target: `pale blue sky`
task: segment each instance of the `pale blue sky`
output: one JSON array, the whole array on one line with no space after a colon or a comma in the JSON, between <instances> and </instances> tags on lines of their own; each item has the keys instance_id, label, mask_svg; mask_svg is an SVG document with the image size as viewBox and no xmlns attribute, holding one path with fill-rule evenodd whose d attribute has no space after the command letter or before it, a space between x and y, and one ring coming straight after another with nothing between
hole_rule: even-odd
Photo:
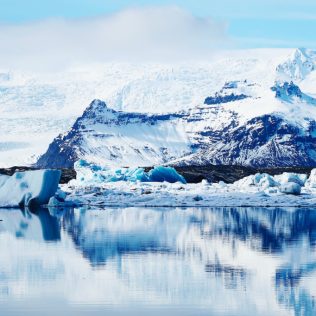
<instances>
[{"instance_id":1,"label":"pale blue sky","mask_svg":"<svg viewBox=\"0 0 316 316\"><path fill-rule=\"evenodd\" d=\"M131 7L170 5L176 5L187 10L195 16L200 17L212 17L228 24L228 35L238 40L241 47L293 47L304 46L315 47L316 27L316 0L308 0L229 0L212 1L208 0L156 0L148 1L140 0L136 1L122 0L0 0L0 23L17 23L57 17L68 18L76 18L106 15Z\"/></svg>"}]
</instances>

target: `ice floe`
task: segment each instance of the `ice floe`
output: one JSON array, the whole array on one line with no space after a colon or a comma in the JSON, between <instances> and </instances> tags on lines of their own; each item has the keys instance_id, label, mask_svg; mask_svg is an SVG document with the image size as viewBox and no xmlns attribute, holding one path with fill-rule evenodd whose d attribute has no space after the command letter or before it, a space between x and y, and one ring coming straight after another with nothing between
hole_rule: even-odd
<instances>
[{"instance_id":1,"label":"ice floe","mask_svg":"<svg viewBox=\"0 0 316 316\"><path fill-rule=\"evenodd\" d=\"M11 176L0 175L0 207L12 207L25 206L42 205L48 203L49 199L53 196L58 188L61 172L58 170L38 170L34 171L17 172Z\"/></svg>"},{"instance_id":2,"label":"ice floe","mask_svg":"<svg viewBox=\"0 0 316 316\"><path fill-rule=\"evenodd\" d=\"M316 190L316 169L313 169L311 172L310 176L307 180L305 184L305 186L311 188L315 188Z\"/></svg>"},{"instance_id":3,"label":"ice floe","mask_svg":"<svg viewBox=\"0 0 316 316\"><path fill-rule=\"evenodd\" d=\"M289 173L273 176L266 173L259 173L249 176L230 184L222 182L216 183L210 183L205 180L196 184L186 183L185 179L172 167L157 166L148 172L141 168L130 169L122 168L116 170L91 164L84 161L80 161L76 163L77 178L66 184L58 186L60 178L60 170L43 170L18 172L11 176L0 175L0 207L6 207L27 206L48 204L53 207L89 205L127 207L132 206L219 206L310 206L316 204L316 169L312 170L310 176L303 174Z\"/></svg>"},{"instance_id":4,"label":"ice floe","mask_svg":"<svg viewBox=\"0 0 316 316\"><path fill-rule=\"evenodd\" d=\"M182 178L173 168L157 167L148 172L141 168L112 170L83 162L77 164L77 179L61 187L67 194L64 201L56 196L50 200L50 206L73 205L95 205L127 207L132 206L247 206L308 206L316 204L316 169L312 171L310 177L304 174L289 173L273 176L266 173L259 173L249 176L230 184L222 182L216 183L209 183L205 180L197 184L185 183Z\"/></svg>"}]
</instances>

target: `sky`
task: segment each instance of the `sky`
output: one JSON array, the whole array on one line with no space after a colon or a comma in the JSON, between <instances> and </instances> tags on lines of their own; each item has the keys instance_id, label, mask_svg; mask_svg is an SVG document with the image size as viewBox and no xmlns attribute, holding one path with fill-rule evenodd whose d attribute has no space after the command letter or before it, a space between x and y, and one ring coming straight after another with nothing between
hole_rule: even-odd
<instances>
[{"instance_id":1,"label":"sky","mask_svg":"<svg viewBox=\"0 0 316 316\"><path fill-rule=\"evenodd\" d=\"M303 47L316 48L316 0L215 0L177 0L173 1L163 0L142 1L116 0L56 0L52 1L34 0L0 0L0 68L4 64L10 67L35 67L34 60L39 67L53 67L66 65L72 62L96 62L108 60L165 60L195 58L205 58L215 50L224 49L274 47Z\"/></svg>"}]
</instances>

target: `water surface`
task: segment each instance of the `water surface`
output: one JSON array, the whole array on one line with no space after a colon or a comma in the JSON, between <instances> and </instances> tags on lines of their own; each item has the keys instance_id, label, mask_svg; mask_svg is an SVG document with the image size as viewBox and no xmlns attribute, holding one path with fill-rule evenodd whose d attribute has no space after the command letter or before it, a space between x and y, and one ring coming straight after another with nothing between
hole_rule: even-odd
<instances>
[{"instance_id":1,"label":"water surface","mask_svg":"<svg viewBox=\"0 0 316 316\"><path fill-rule=\"evenodd\" d=\"M272 315L316 315L316 209L232 208L173 208L79 209L51 209L25 210L6 209L0 210L0 289L0 315L162 315Z\"/></svg>"}]
</instances>

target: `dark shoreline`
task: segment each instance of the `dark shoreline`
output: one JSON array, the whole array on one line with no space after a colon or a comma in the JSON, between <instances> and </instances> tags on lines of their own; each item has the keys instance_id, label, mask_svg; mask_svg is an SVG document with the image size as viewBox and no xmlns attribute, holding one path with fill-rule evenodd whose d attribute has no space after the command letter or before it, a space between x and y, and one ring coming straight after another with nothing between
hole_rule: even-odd
<instances>
[{"instance_id":1,"label":"dark shoreline","mask_svg":"<svg viewBox=\"0 0 316 316\"><path fill-rule=\"evenodd\" d=\"M209 165L205 166L190 166L174 167L182 176L184 176L188 183L198 183L205 179L210 182L217 182L222 181L226 183L232 183L245 177L251 175L258 173L267 173L273 176L281 174L284 172L289 172L305 174L310 175L312 167L287 167L265 168L256 168L239 166L229 165Z\"/></svg>"},{"instance_id":2,"label":"dark shoreline","mask_svg":"<svg viewBox=\"0 0 316 316\"><path fill-rule=\"evenodd\" d=\"M15 172L19 172L35 170L39 170L40 168L31 167L21 166L12 166L14 167L6 168L0 168L0 174L12 176ZM76 171L72 168L60 168L57 170L61 170L62 173L60 183L63 184L67 183L71 180L76 178ZM50 168L53 169L57 169L55 168Z\"/></svg>"},{"instance_id":3,"label":"dark shoreline","mask_svg":"<svg viewBox=\"0 0 316 316\"><path fill-rule=\"evenodd\" d=\"M210 182L216 182L223 181L227 183L232 183L245 177L257 173L267 173L271 175L276 175L281 174L284 172L290 172L306 174L309 176L312 169L312 167L288 167L266 168L257 168L229 165L231 166L219 165L209 165L205 166L175 166L176 171L183 176L188 183L198 183L205 179ZM21 166L14 166L9 168L0 168L0 174L10 175L10 176L19 171L38 170L38 168ZM76 171L72 168L60 168L62 174L60 183L63 184L68 182L72 179L76 179ZM144 169L148 171L153 167L148 167Z\"/></svg>"}]
</instances>

